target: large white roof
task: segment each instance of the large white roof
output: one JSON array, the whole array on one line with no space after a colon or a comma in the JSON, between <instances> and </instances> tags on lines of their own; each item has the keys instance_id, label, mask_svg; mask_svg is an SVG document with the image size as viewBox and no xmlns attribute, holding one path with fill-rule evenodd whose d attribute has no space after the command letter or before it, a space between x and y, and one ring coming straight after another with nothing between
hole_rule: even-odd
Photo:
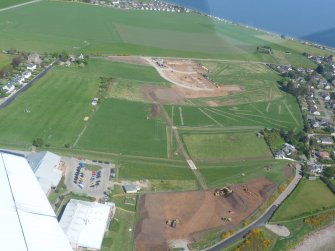
<instances>
[{"instance_id":1,"label":"large white roof","mask_svg":"<svg viewBox=\"0 0 335 251\"><path fill-rule=\"evenodd\" d=\"M107 205L94 202L89 202L76 200L72 199L67 205L65 210L60 221L60 225L68 237L68 238L73 248L79 247L83 247L95 249L100 249L104 235L109 216L113 209L112 210L113 205Z\"/></svg>"},{"instance_id":2,"label":"large white roof","mask_svg":"<svg viewBox=\"0 0 335 251\"><path fill-rule=\"evenodd\" d=\"M41 186L46 195L49 192L50 188L54 186L54 187L58 185L61 179L62 175L62 171L58 169L59 164L61 160L61 157L53 153L46 151L40 152L29 154L27 157L28 162L30 165Z\"/></svg>"},{"instance_id":3,"label":"large white roof","mask_svg":"<svg viewBox=\"0 0 335 251\"><path fill-rule=\"evenodd\" d=\"M35 177L28 163L24 157L14 155L8 153L0 152L0 223L0 229L1 249L8 251L22 251L26 250L33 251L42 251L46 250L57 251L68 251L72 250L70 245L66 237L62 231L58 223L53 210Z\"/></svg>"}]
</instances>

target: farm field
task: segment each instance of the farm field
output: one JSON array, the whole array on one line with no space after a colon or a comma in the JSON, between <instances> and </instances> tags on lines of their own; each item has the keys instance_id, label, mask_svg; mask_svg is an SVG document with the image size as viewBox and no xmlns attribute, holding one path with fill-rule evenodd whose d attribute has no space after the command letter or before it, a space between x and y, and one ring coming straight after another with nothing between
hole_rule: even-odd
<instances>
[{"instance_id":1,"label":"farm field","mask_svg":"<svg viewBox=\"0 0 335 251\"><path fill-rule=\"evenodd\" d=\"M224 105L235 105L253 102L269 101L269 102L284 96L286 95L278 89L278 85L277 81L281 78L278 74L265 65L260 64L242 63L232 63L206 62L203 61L202 64L209 69L208 77L214 82L222 86L227 85L239 85L243 90L242 92L232 93L227 96L214 98L210 98L199 100L201 105L206 105L209 101L219 106Z\"/></svg>"},{"instance_id":2,"label":"farm field","mask_svg":"<svg viewBox=\"0 0 335 251\"><path fill-rule=\"evenodd\" d=\"M43 1L36 3L5 11L0 15L0 25L1 49L7 49L13 47L20 50L41 52L66 50L70 52L82 52L90 54L107 54L171 56L186 57L234 59L273 62L293 62L299 65L310 65L309 61L301 55L297 42L288 42L275 37L239 26L213 20L211 18L193 13L162 13L142 11L127 11L82 4L51 1ZM290 58L279 56L256 53L257 45L265 45L272 46L274 50L278 54L290 51ZM322 54L326 52L305 46L304 50ZM65 8L68 13L60 19ZM193 41L190 47L188 41ZM85 19L79 18L85 15Z\"/></svg>"},{"instance_id":3,"label":"farm field","mask_svg":"<svg viewBox=\"0 0 335 251\"><path fill-rule=\"evenodd\" d=\"M0 5L0 9L8 7L15 5L20 4L31 1L32 0L1 0Z\"/></svg>"},{"instance_id":4,"label":"farm field","mask_svg":"<svg viewBox=\"0 0 335 251\"><path fill-rule=\"evenodd\" d=\"M217 107L210 107L170 106L166 106L169 113L176 125L182 127L195 127L198 129L207 129L211 127L216 128L227 128L232 127L236 128L241 127L250 128L262 128L266 127L271 128L298 129L302 129L302 118L300 110L294 97L286 94L284 97L268 102L261 102L238 105Z\"/></svg>"},{"instance_id":5,"label":"farm field","mask_svg":"<svg viewBox=\"0 0 335 251\"><path fill-rule=\"evenodd\" d=\"M271 219L272 222L278 222L287 220L291 220L295 218L300 217L307 216L313 213L335 207L335 196L320 179L313 181L309 181L304 178L296 189L290 196L280 207Z\"/></svg>"},{"instance_id":6,"label":"farm field","mask_svg":"<svg viewBox=\"0 0 335 251\"><path fill-rule=\"evenodd\" d=\"M183 137L186 147L193 160L200 161L218 162L228 160L244 160L269 159L273 157L268 147L263 138L256 138L256 132L249 133L237 132L236 133L218 134L184 134Z\"/></svg>"},{"instance_id":7,"label":"farm field","mask_svg":"<svg viewBox=\"0 0 335 251\"><path fill-rule=\"evenodd\" d=\"M165 157L167 153L166 132L166 123L161 119L146 119L150 115L151 105L137 102L131 102L124 100L110 99L106 99L101 105L84 132L76 147L80 148L124 154L130 154L142 156Z\"/></svg>"},{"instance_id":8,"label":"farm field","mask_svg":"<svg viewBox=\"0 0 335 251\"><path fill-rule=\"evenodd\" d=\"M229 184L236 184L245 182L254 178L261 177L265 177L273 182L278 185L285 181L286 177L286 173L285 168L287 168L288 162L283 160L273 160L265 160L243 161L225 162L218 164L198 163L197 165L205 179L208 186L211 187L216 187Z\"/></svg>"},{"instance_id":9,"label":"farm field","mask_svg":"<svg viewBox=\"0 0 335 251\"><path fill-rule=\"evenodd\" d=\"M18 97L13 104L0 111L1 126L0 141L3 146L29 147L34 139L39 137L43 139L44 143L54 147L64 147L65 144L73 145L80 133L89 121L85 123L84 117L93 115L91 101L97 94L101 76L112 78L120 83L125 80L129 81L132 79L139 82L147 82L160 84L164 84L158 75L151 68L143 66L137 66L121 63L111 62L101 59L91 59L85 68L81 68L73 66L69 67L63 67L57 66L28 90ZM137 74L139 70L144 74Z\"/></svg>"}]
</instances>

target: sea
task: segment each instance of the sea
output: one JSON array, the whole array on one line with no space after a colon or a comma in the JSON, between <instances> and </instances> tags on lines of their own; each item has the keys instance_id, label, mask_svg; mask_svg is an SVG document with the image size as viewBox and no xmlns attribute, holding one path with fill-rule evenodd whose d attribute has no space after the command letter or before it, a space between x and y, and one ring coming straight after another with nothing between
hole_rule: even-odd
<instances>
[{"instance_id":1,"label":"sea","mask_svg":"<svg viewBox=\"0 0 335 251\"><path fill-rule=\"evenodd\" d=\"M169 2L208 14L229 20L238 23L250 26L272 32L308 41L335 48L335 0L166 0Z\"/></svg>"}]
</instances>

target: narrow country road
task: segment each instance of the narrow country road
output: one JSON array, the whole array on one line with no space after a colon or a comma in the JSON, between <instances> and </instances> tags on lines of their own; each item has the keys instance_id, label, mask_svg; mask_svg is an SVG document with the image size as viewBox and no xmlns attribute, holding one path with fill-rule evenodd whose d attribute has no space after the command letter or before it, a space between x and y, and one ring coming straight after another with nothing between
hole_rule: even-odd
<instances>
[{"instance_id":1,"label":"narrow country road","mask_svg":"<svg viewBox=\"0 0 335 251\"><path fill-rule=\"evenodd\" d=\"M251 230L260 226L262 226L266 224L283 201L288 197L298 184L300 180L302 177L300 173L301 171L301 166L300 164L296 164L296 171L295 176L292 181L287 187L284 191L284 192L279 195L275 202L271 204L265 212L256 220L249 225L241 229L234 234L218 243L211 247L205 249L202 251L220 251L228 247L233 244L237 241L242 238Z\"/></svg>"}]
</instances>

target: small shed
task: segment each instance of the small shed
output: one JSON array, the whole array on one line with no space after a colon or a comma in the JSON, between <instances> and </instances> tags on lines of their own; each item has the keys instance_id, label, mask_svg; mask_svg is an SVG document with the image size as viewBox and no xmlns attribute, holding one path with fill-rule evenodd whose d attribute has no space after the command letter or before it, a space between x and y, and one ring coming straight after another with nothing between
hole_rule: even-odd
<instances>
[{"instance_id":1,"label":"small shed","mask_svg":"<svg viewBox=\"0 0 335 251\"><path fill-rule=\"evenodd\" d=\"M129 184L125 185L123 185L123 189L125 193L130 194L136 193L140 191L140 187L135 185Z\"/></svg>"}]
</instances>

